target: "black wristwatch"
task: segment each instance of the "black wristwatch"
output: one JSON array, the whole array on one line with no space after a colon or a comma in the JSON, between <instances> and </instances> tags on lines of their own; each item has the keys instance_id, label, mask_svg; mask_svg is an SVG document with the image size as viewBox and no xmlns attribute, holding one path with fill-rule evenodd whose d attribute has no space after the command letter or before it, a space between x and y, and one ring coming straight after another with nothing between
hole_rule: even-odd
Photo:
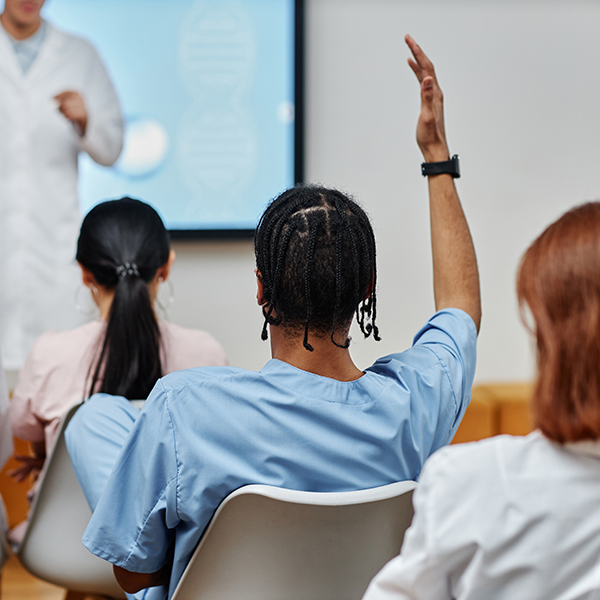
<instances>
[{"instance_id":1,"label":"black wristwatch","mask_svg":"<svg viewBox=\"0 0 600 600\"><path fill-rule=\"evenodd\" d=\"M454 178L459 178L460 176L459 155L454 155L450 160L437 162L423 162L421 166L422 176L429 176L443 174L449 174Z\"/></svg>"}]
</instances>

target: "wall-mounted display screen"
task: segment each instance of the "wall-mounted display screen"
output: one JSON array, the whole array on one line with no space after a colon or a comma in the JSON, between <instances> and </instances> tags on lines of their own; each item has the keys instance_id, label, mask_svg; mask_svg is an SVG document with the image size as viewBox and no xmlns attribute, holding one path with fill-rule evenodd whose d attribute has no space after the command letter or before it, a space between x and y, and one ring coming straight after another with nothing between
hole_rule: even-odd
<instances>
[{"instance_id":1,"label":"wall-mounted display screen","mask_svg":"<svg viewBox=\"0 0 600 600\"><path fill-rule=\"evenodd\" d=\"M112 168L97 166L86 154L80 157L80 200L83 213L97 202L126 195L146 200L160 211L174 237L241 235L250 233L268 200L301 179L300 87L302 6L299 0L52 0L45 5L43 16L58 27L86 38L97 47L112 77L121 100L126 121L125 144L120 158Z\"/></svg>"}]
</instances>

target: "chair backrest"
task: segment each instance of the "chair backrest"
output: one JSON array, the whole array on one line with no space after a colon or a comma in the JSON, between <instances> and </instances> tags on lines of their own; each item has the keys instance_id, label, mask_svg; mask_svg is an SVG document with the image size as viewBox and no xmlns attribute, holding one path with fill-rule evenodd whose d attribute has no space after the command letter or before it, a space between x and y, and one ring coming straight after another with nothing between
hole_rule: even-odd
<instances>
[{"instance_id":1,"label":"chair backrest","mask_svg":"<svg viewBox=\"0 0 600 600\"><path fill-rule=\"evenodd\" d=\"M10 548L7 537L7 533L8 529L7 524L6 514L1 495L0 498L0 571L4 564L11 554Z\"/></svg>"},{"instance_id":2,"label":"chair backrest","mask_svg":"<svg viewBox=\"0 0 600 600\"><path fill-rule=\"evenodd\" d=\"M370 581L386 562L399 553L405 532L413 517L412 495L416 482L406 481L366 490L337 493L321 493L294 491L263 485L249 485L236 490L224 500L215 514L179 583L171 600L332 600L360 600Z\"/></svg>"},{"instance_id":3,"label":"chair backrest","mask_svg":"<svg viewBox=\"0 0 600 600\"><path fill-rule=\"evenodd\" d=\"M109 596L115 598L126 598L114 577L111 564L93 555L83 546L81 539L92 514L73 470L64 439L65 428L80 404L70 410L61 423L56 442L46 461L37 495L29 513L29 521L23 540L16 553L23 566L36 577L76 592Z\"/></svg>"}]
</instances>

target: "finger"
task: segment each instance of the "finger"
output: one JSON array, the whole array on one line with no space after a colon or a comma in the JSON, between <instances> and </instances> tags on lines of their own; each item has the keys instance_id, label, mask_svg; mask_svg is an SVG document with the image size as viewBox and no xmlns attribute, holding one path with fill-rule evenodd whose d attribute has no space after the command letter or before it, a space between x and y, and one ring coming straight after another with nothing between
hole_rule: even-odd
<instances>
[{"instance_id":1,"label":"finger","mask_svg":"<svg viewBox=\"0 0 600 600\"><path fill-rule=\"evenodd\" d=\"M407 36L407 43L417 63L423 68L428 68L433 66L431 62L427 56L418 44L409 36Z\"/></svg>"},{"instance_id":2,"label":"finger","mask_svg":"<svg viewBox=\"0 0 600 600\"><path fill-rule=\"evenodd\" d=\"M75 100L74 97L75 92L69 91L65 91L53 97L53 99L57 102L59 106L63 106L66 103L71 103Z\"/></svg>"},{"instance_id":3,"label":"finger","mask_svg":"<svg viewBox=\"0 0 600 600\"><path fill-rule=\"evenodd\" d=\"M18 461L23 462L28 462L34 458L30 455L13 455L13 458Z\"/></svg>"},{"instance_id":4,"label":"finger","mask_svg":"<svg viewBox=\"0 0 600 600\"><path fill-rule=\"evenodd\" d=\"M24 467L8 471L7 474L18 482L22 482L28 475L30 473L31 469Z\"/></svg>"},{"instance_id":5,"label":"finger","mask_svg":"<svg viewBox=\"0 0 600 600\"><path fill-rule=\"evenodd\" d=\"M427 56L420 47L414 40L410 35L406 35L405 40L411 51L417 64L430 75L434 76L434 68L432 63Z\"/></svg>"},{"instance_id":6,"label":"finger","mask_svg":"<svg viewBox=\"0 0 600 600\"><path fill-rule=\"evenodd\" d=\"M64 116L67 120L75 122L75 121L79 121L82 119L82 115L78 112L64 112L63 114Z\"/></svg>"},{"instance_id":7,"label":"finger","mask_svg":"<svg viewBox=\"0 0 600 600\"><path fill-rule=\"evenodd\" d=\"M426 77L421 84L421 111L419 119L422 125L428 128L435 126L436 119L434 107L434 94L433 79L430 77Z\"/></svg>"},{"instance_id":8,"label":"finger","mask_svg":"<svg viewBox=\"0 0 600 600\"><path fill-rule=\"evenodd\" d=\"M414 40L408 33L405 37L405 41L414 57L417 63L421 64L422 60L427 58L422 50L418 44Z\"/></svg>"},{"instance_id":9,"label":"finger","mask_svg":"<svg viewBox=\"0 0 600 600\"><path fill-rule=\"evenodd\" d=\"M63 108L71 112L81 112L83 111L83 107L81 103L77 100L75 99L69 99L65 101L64 101L62 105Z\"/></svg>"},{"instance_id":10,"label":"finger","mask_svg":"<svg viewBox=\"0 0 600 600\"><path fill-rule=\"evenodd\" d=\"M412 58L408 58L407 62L412 71L414 72L418 80L421 82L423 78L422 70L418 65Z\"/></svg>"},{"instance_id":11,"label":"finger","mask_svg":"<svg viewBox=\"0 0 600 600\"><path fill-rule=\"evenodd\" d=\"M79 109L76 105L74 105L71 103L64 103L60 108L61 112L66 116L70 117L79 115L81 111Z\"/></svg>"},{"instance_id":12,"label":"finger","mask_svg":"<svg viewBox=\"0 0 600 600\"><path fill-rule=\"evenodd\" d=\"M433 77L429 76L424 78L421 84L421 97L423 103L429 106L433 106L434 86L434 82Z\"/></svg>"},{"instance_id":13,"label":"finger","mask_svg":"<svg viewBox=\"0 0 600 600\"><path fill-rule=\"evenodd\" d=\"M435 114L430 104L429 105L425 99L423 99L421 105L421 109L419 117L418 125L417 129L421 129L422 132L428 132L427 136L430 135L434 128L436 123Z\"/></svg>"}]
</instances>

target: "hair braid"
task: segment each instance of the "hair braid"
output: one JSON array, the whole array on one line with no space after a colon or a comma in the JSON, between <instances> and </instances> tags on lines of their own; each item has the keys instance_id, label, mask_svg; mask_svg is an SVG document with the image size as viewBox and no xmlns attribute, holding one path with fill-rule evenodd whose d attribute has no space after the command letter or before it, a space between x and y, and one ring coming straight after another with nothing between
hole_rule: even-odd
<instances>
[{"instance_id":1,"label":"hair braid","mask_svg":"<svg viewBox=\"0 0 600 600\"><path fill-rule=\"evenodd\" d=\"M360 321L363 334L367 337L373 333L375 341L380 341L379 330L375 324L376 310L376 270L373 271L370 287L371 291L369 297L364 299L360 307L360 311L362 317ZM364 252L368 255L370 260L375 263L375 247L374 243L370 243L364 231L361 228L360 233L361 244ZM371 322L365 323L367 315Z\"/></svg>"},{"instance_id":2,"label":"hair braid","mask_svg":"<svg viewBox=\"0 0 600 600\"><path fill-rule=\"evenodd\" d=\"M309 236L304 277L304 287L306 306L306 317L304 334L303 345L308 351L313 351L313 347L308 342L308 337L309 327L313 309L313 305L311 295L311 276L313 268L317 233L319 227L314 218L308 216L308 224Z\"/></svg>"},{"instance_id":3,"label":"hair braid","mask_svg":"<svg viewBox=\"0 0 600 600\"><path fill-rule=\"evenodd\" d=\"M261 218L255 234L255 251L258 264L267 264L269 269L260 269L266 298L268 303L268 310L262 309L265 319L261 333L261 339L268 340L267 324L279 325L281 321L280 315L275 318L271 316L273 312L277 312L276 307L276 299L278 290L277 283L279 279L282 265L285 259L285 253L291 232L284 239L282 244L278 243L281 233L286 225L288 218L296 212L301 200L297 200L290 203L278 218L268 221L263 231L261 227L265 220L265 212ZM271 239L275 242L270 246L259 243L259 232L267 239ZM274 203L283 204L289 195L287 190ZM278 249L277 254L268 250Z\"/></svg>"},{"instance_id":4,"label":"hair braid","mask_svg":"<svg viewBox=\"0 0 600 600\"><path fill-rule=\"evenodd\" d=\"M281 243L277 246L279 247L274 273L273 280L271 287L270 299L268 305L268 311L263 306L263 314L265 318L265 322L263 326L263 332L266 336L266 327L268 322L274 325L279 325L282 319L278 313L276 317L272 317L272 313L277 311L277 305L278 283L280 280L287 249L290 240L297 228L296 224L291 224L284 233ZM267 339L265 336L261 339Z\"/></svg>"},{"instance_id":5,"label":"hair braid","mask_svg":"<svg viewBox=\"0 0 600 600\"><path fill-rule=\"evenodd\" d=\"M330 339L337 347L348 348L350 343L350 338L346 337L344 344L338 344L335 340L335 334L339 319L342 289L341 275L342 259L342 250L343 232L342 228L338 227L336 233L336 265L335 270L336 284L335 288L336 292L336 299L334 308L333 321L331 331Z\"/></svg>"},{"instance_id":6,"label":"hair braid","mask_svg":"<svg viewBox=\"0 0 600 600\"><path fill-rule=\"evenodd\" d=\"M336 281L336 303L335 307L331 333L331 340L337 347L348 348L350 343L350 338L347 336L343 344L338 344L334 338L336 328L338 324L342 291L342 276L341 272L342 264L342 247L343 239L345 232L349 235L352 245L352 249L355 278L354 283L355 292L358 285L359 274L358 255L346 213L341 205L339 194L338 192L334 196L334 204L337 215L341 222L341 227L337 227L336 238L336 269L335 273Z\"/></svg>"}]
</instances>

